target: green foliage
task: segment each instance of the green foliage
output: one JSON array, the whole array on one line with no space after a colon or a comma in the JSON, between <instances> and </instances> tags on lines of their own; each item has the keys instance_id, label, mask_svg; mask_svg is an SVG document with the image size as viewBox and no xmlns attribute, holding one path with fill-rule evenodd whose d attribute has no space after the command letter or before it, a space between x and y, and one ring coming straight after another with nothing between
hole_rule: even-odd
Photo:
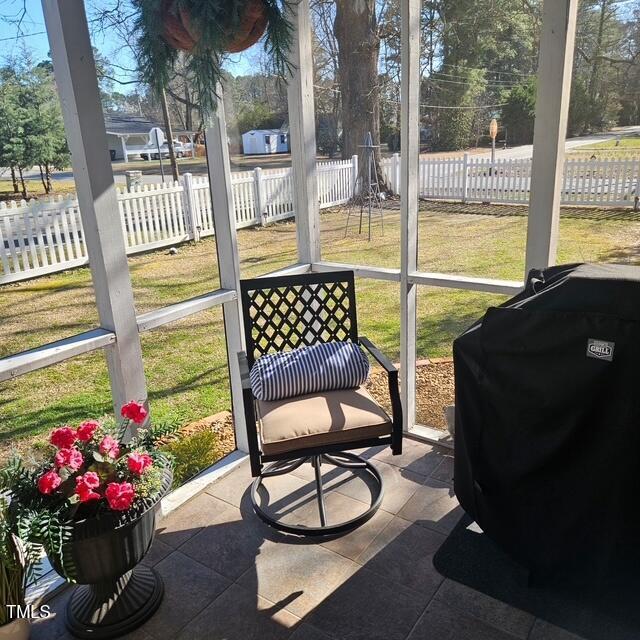
<instances>
[{"instance_id":1,"label":"green foliage","mask_svg":"<svg viewBox=\"0 0 640 640\"><path fill-rule=\"evenodd\" d=\"M582 0L579 5L576 38L576 51L569 122L569 131L574 135L606 130L617 124L637 124L640 84L640 27L638 23L640 16L640 4L635 0L636 10L631 13L629 3L621 3L616 0Z\"/></svg>"},{"instance_id":2,"label":"green foliage","mask_svg":"<svg viewBox=\"0 0 640 640\"><path fill-rule=\"evenodd\" d=\"M145 472L136 486L136 494L141 499L146 499L151 498L157 494L161 490L164 472L162 467L158 466L153 466ZM166 456L164 459L167 460Z\"/></svg>"},{"instance_id":3,"label":"green foliage","mask_svg":"<svg viewBox=\"0 0 640 640\"><path fill-rule=\"evenodd\" d=\"M215 432L208 430L200 430L192 434L174 441L164 448L174 458L174 486L179 486L199 472L216 462L221 456L221 449L218 436Z\"/></svg>"},{"instance_id":4,"label":"green foliage","mask_svg":"<svg viewBox=\"0 0 640 640\"><path fill-rule=\"evenodd\" d=\"M339 147L339 143L338 126L335 117L331 114L321 115L317 118L316 137L317 147L321 152L326 154L331 158L335 155Z\"/></svg>"},{"instance_id":5,"label":"green foliage","mask_svg":"<svg viewBox=\"0 0 640 640\"><path fill-rule=\"evenodd\" d=\"M37 480L43 469L25 467L21 459L14 456L0 471L0 494L11 498L12 504L5 512L4 524L13 534L19 538L24 548L24 580L26 585L27 577L31 577L36 567L40 549L44 546L48 553L62 559L62 545L70 539L71 529L68 523L69 516L64 504L58 503L51 508L46 505L46 499L37 489Z\"/></svg>"},{"instance_id":6,"label":"green foliage","mask_svg":"<svg viewBox=\"0 0 640 640\"><path fill-rule=\"evenodd\" d=\"M267 104L258 102L251 102L242 105L237 117L237 124L238 132L242 134L254 129L277 129L281 127L284 121L284 115L275 113L271 110Z\"/></svg>"},{"instance_id":7,"label":"green foliage","mask_svg":"<svg viewBox=\"0 0 640 640\"><path fill-rule=\"evenodd\" d=\"M223 77L222 67L226 54L226 47L233 38L250 0L176 0L171 9L176 17L181 10L189 14L190 31L199 35L196 45L186 56L186 74L192 79L194 92L198 96L201 110L205 113L215 110L215 99L218 83ZM163 38L164 28L162 12L170 4L162 0L132 0L136 16L134 30L140 70L144 80L157 95L168 85L178 62L178 52ZM276 73L283 76L291 70L287 55L292 39L292 25L284 15L290 0L263 0L268 19L268 25L263 45L270 58Z\"/></svg>"},{"instance_id":8,"label":"green foliage","mask_svg":"<svg viewBox=\"0 0 640 640\"><path fill-rule=\"evenodd\" d=\"M5 499L0 498L0 627L11 621L7 605L24 605L24 601L26 582L25 583L26 572L23 555L20 551L19 542L16 538L14 528L9 520L8 504Z\"/></svg>"},{"instance_id":9,"label":"green foliage","mask_svg":"<svg viewBox=\"0 0 640 640\"><path fill-rule=\"evenodd\" d=\"M181 422L178 418L168 421L160 421L149 424L146 428L140 429L130 445L131 448L138 448L154 450L161 441L175 438L179 431ZM123 440L124 434L122 430L118 435L119 440Z\"/></svg>"},{"instance_id":10,"label":"green foliage","mask_svg":"<svg viewBox=\"0 0 640 640\"><path fill-rule=\"evenodd\" d=\"M42 547L40 543L44 537L56 531L55 524L50 528L39 519L37 515L10 503L9 497L12 487L19 487L27 493L31 493L31 475L19 459L12 459L0 472L0 627L10 621L8 604L24 605L25 588L29 580L38 577L39 561ZM64 538L65 532L59 533Z\"/></svg>"},{"instance_id":11,"label":"green foliage","mask_svg":"<svg viewBox=\"0 0 640 640\"><path fill-rule=\"evenodd\" d=\"M535 115L536 93L536 78L528 78L502 94L501 102L506 103L502 110L502 125L507 127L509 143L513 145L528 144L533 141L533 135Z\"/></svg>"},{"instance_id":12,"label":"green foliage","mask_svg":"<svg viewBox=\"0 0 640 640\"><path fill-rule=\"evenodd\" d=\"M479 70L462 67L454 68L454 74L467 79L464 83L453 85L441 91L440 98L442 104L456 108L442 110L437 116L434 140L434 149L442 151L459 150L468 147L472 139L476 112L474 108L480 103L486 87L485 73Z\"/></svg>"},{"instance_id":13,"label":"green foliage","mask_svg":"<svg viewBox=\"0 0 640 640\"><path fill-rule=\"evenodd\" d=\"M20 177L22 184L23 197L29 197L21 173L35 165L40 167L42 181L46 192L50 193L52 189L51 174L54 169L62 169L68 165L70 160L59 101L50 67L46 65L32 66L28 63L20 65L13 64L0 69L0 166L8 166L14 168Z\"/></svg>"}]
</instances>

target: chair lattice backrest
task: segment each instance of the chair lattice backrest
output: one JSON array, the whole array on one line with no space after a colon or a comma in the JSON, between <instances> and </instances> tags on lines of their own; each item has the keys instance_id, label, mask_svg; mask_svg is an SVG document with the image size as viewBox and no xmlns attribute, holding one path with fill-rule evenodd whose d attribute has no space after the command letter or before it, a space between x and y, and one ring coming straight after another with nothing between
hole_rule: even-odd
<instances>
[{"instance_id":1,"label":"chair lattice backrest","mask_svg":"<svg viewBox=\"0 0 640 640\"><path fill-rule=\"evenodd\" d=\"M354 277L352 270L327 273L312 273L297 275L259 278L241 281L241 290L247 357L251 366L257 358L264 354L289 350L322 342L345 341L357 341L357 322Z\"/></svg>"}]
</instances>

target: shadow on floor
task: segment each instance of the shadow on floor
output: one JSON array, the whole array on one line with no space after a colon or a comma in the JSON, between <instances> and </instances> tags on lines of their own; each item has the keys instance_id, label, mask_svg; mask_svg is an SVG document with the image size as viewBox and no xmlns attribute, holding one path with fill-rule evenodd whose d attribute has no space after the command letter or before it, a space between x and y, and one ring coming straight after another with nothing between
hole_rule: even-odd
<instances>
[{"instance_id":1,"label":"shadow on floor","mask_svg":"<svg viewBox=\"0 0 640 640\"><path fill-rule=\"evenodd\" d=\"M556 577L531 585L527 571L514 561L472 522L471 518L465 515L435 555L434 564L444 576L548 621L591 640L635 640L640 637L640 583L637 570L638 561L630 559L625 576L621 573L605 582L603 578L596 580L592 576L573 573L571 577Z\"/></svg>"},{"instance_id":2,"label":"shadow on floor","mask_svg":"<svg viewBox=\"0 0 640 640\"><path fill-rule=\"evenodd\" d=\"M445 450L409 441L402 456L394 457L386 450L368 450L363 454L374 461L384 479L386 491L382 507L365 525L343 537L319 541L283 535L264 525L252 512L248 490L251 480L248 464L243 464L161 521L154 544L145 561L162 576L167 593L158 612L140 629L126 637L130 640L288 640L419 640L447 638L453 640L576 640L575 636L537 618L525 602L518 608L445 577L434 566L433 558L463 515L452 490L452 456ZM270 506L282 517L308 524L317 515L311 465L266 484ZM327 494L327 511L338 521L366 509L371 489L362 478L347 480L343 472L329 467L323 473ZM33 639L61 640L68 637L64 628L64 608L70 589L52 603L55 616L34 626ZM494 571L496 581L504 578Z\"/></svg>"}]
</instances>

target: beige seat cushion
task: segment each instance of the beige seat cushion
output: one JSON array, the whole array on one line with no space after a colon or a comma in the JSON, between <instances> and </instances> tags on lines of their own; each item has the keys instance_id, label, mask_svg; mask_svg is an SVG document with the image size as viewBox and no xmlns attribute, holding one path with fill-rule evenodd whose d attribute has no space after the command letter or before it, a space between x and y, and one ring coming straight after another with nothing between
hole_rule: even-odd
<instances>
[{"instance_id":1,"label":"beige seat cushion","mask_svg":"<svg viewBox=\"0 0 640 640\"><path fill-rule=\"evenodd\" d=\"M276 455L299 449L366 439L391 434L392 422L388 415L363 387L355 389L322 392L275 401L256 401L262 444L263 453L267 455Z\"/></svg>"}]
</instances>

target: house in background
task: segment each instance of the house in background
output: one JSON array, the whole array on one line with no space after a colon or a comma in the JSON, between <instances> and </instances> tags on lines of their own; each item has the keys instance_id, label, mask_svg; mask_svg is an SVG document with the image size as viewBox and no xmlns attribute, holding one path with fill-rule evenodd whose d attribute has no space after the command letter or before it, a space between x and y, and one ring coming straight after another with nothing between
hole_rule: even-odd
<instances>
[{"instance_id":1,"label":"house in background","mask_svg":"<svg viewBox=\"0 0 640 640\"><path fill-rule=\"evenodd\" d=\"M147 159L157 152L149 138L149 132L156 127L164 130L163 124L148 119L144 117L127 114L112 114L105 114L105 122L109 152L112 161L122 160L126 162L132 157L138 157L142 155L143 159ZM188 140L189 144L185 144L185 148L193 150L193 140L195 132L173 128L174 139ZM165 149L160 150L165 156Z\"/></svg>"},{"instance_id":2,"label":"house in background","mask_svg":"<svg viewBox=\"0 0 640 640\"><path fill-rule=\"evenodd\" d=\"M289 142L289 133L288 128L282 128L278 129L268 129L250 130L242 135L243 155L261 155L268 154L287 153L290 151Z\"/></svg>"}]
</instances>

